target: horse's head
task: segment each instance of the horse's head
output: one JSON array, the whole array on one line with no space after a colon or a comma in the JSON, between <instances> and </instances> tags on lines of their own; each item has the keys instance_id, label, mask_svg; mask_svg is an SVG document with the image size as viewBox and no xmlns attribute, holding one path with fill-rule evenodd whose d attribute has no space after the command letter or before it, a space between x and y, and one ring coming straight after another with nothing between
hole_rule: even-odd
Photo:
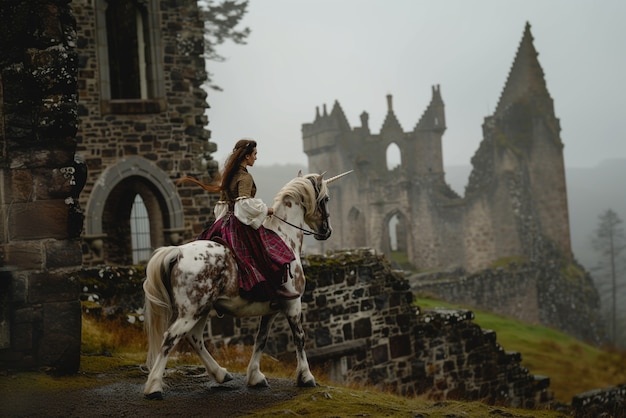
<instances>
[{"instance_id":1,"label":"horse's head","mask_svg":"<svg viewBox=\"0 0 626 418\"><path fill-rule=\"evenodd\" d=\"M275 204L278 202L284 202L285 197L293 200L297 205L302 207L304 211L302 220L312 231L308 231L283 219L280 219L308 234L313 234L317 240L326 240L331 236L332 230L330 225L328 208L327 206L329 199L327 184L336 180L351 172L350 171L326 180L323 177L325 173L321 174L308 174L304 176L299 172L297 177L293 179L283 187L275 199Z\"/></svg>"},{"instance_id":2,"label":"horse's head","mask_svg":"<svg viewBox=\"0 0 626 418\"><path fill-rule=\"evenodd\" d=\"M320 175L316 174L310 174L303 177L310 181L313 187L314 193L314 198L312 203L305 213L305 221L309 227L313 230L315 239L320 240L326 240L332 235L332 228L330 224L328 208L329 197L327 184L337 180L352 171L349 171L324 181L324 172Z\"/></svg>"}]
</instances>

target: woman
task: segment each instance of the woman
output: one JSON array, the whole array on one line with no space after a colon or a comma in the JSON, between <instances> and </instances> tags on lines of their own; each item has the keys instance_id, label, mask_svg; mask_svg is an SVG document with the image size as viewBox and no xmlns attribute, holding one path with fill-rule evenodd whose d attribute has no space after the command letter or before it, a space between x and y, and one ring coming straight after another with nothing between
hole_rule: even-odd
<instances>
[{"instance_id":1,"label":"woman","mask_svg":"<svg viewBox=\"0 0 626 418\"><path fill-rule=\"evenodd\" d=\"M255 140L242 139L237 142L232 153L226 161L220 185L205 185L192 178L182 178L177 182L191 181L211 192L220 192L220 199L214 209L216 220L213 225L202 233L197 239L222 239L234 251L240 272L240 295L247 299L258 301L281 299L294 299L301 295L289 291L284 286L289 270L289 263L295 259L293 252L275 232L265 228L262 224L266 217L273 215L273 208L267 206L259 199L255 198L256 186L246 167L254 165L257 158L257 144Z\"/></svg>"}]
</instances>

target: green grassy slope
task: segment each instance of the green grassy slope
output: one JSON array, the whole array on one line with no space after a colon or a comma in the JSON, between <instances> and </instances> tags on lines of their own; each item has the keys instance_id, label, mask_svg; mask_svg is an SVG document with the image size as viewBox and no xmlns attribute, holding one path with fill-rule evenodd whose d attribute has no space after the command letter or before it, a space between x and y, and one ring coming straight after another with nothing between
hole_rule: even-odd
<instances>
[{"instance_id":1,"label":"green grassy slope","mask_svg":"<svg viewBox=\"0 0 626 418\"><path fill-rule=\"evenodd\" d=\"M485 329L490 329L496 332L498 342L505 350L519 352L522 356L522 363L532 374L549 376L551 380L551 388L554 392L556 400L569 404L573 396L590 390L626 383L626 351L603 349L591 346L555 330L542 326L529 324L499 315L418 296L415 303L422 309L439 307L471 309L475 315L475 323Z\"/></svg>"}]
</instances>

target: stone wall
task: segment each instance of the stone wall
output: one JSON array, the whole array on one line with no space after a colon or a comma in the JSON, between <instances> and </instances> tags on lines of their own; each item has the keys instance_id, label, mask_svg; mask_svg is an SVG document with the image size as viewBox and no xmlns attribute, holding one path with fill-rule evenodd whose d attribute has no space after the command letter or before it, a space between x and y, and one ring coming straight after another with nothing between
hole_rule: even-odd
<instances>
[{"instance_id":1,"label":"stone wall","mask_svg":"<svg viewBox=\"0 0 626 418\"><path fill-rule=\"evenodd\" d=\"M550 402L552 398L547 377L533 375L520 365L521 357L519 353L505 351L496 341L496 334L490 330L483 330L473 322L473 312L438 309L421 311L415 304L407 282L400 273L392 270L384 257L376 255L369 249L352 252L338 252L326 257L310 256L306 258L307 289L303 297L304 328L307 333L306 352L310 363L324 368L331 380L344 384L371 385L403 395L423 394L432 399L457 399L499 402L515 406L532 407ZM134 268L101 267L82 271L78 278L85 292L81 297L86 312L138 324L142 321L140 272ZM229 316L219 317L213 312L207 329L209 345L217 347L232 344L253 345L259 318L236 319ZM289 326L280 314L273 325L265 352L281 358L292 358L295 351Z\"/></svg>"},{"instance_id":2,"label":"stone wall","mask_svg":"<svg viewBox=\"0 0 626 418\"><path fill-rule=\"evenodd\" d=\"M303 297L304 328L307 333L306 350L310 363L323 367L333 382L374 385L403 394L424 394L432 399L476 399L525 407L544 405L552 400L548 377L533 375L520 365L521 357L519 353L505 351L498 343L495 332L482 329L473 322L473 313L469 311L444 309L422 310L417 306L402 274L391 269L386 260L369 250L359 250L351 252L339 252L326 256L310 256L306 258L307 289ZM106 318L121 319L140 326L143 319L142 268L126 267L98 267L80 271L75 277L81 284L85 312ZM574 396L571 405L550 405L570 415L581 418L601 416L603 412L615 417L624 417L625 387L621 385L587 392ZM229 344L253 345L259 319L235 319L228 316L221 318L212 313L208 329L210 346L218 347ZM266 352L281 357L293 357L294 350L287 322L279 316L273 326ZM484 281L497 285L496 293L505 297L517 293L504 285L505 268L484 273L490 278ZM517 266L515 282L522 281L528 266Z\"/></svg>"},{"instance_id":3,"label":"stone wall","mask_svg":"<svg viewBox=\"0 0 626 418\"><path fill-rule=\"evenodd\" d=\"M469 311L434 310L422 311L413 304L413 294L406 279L398 272L392 270L384 257L377 255L370 250L338 252L328 256L310 256L306 258L307 289L303 297L303 312L307 337L307 355L311 363L325 365L331 378L341 383L371 385L391 390L403 395L424 394L433 399L466 399L505 403L515 406L531 407L550 402L549 378L531 375L521 364L521 354L507 352L497 344L495 332L482 329L472 322L473 314ZM257 319L234 319L227 317L220 319L214 316L209 327L209 337L213 344L252 344L256 329ZM273 326L271 337L267 344L267 352L278 356L291 355L294 351L290 330L286 321L279 316Z\"/></svg>"},{"instance_id":4,"label":"stone wall","mask_svg":"<svg viewBox=\"0 0 626 418\"><path fill-rule=\"evenodd\" d=\"M76 24L67 0L45 0L18 2L3 0L0 4L0 211L3 221L0 225L0 368L43 368L58 373L71 373L79 370L81 326L80 322L79 283L70 277L81 265L80 236L83 218L78 199L84 180L85 168L75 156L77 124L77 81Z\"/></svg>"},{"instance_id":5,"label":"stone wall","mask_svg":"<svg viewBox=\"0 0 626 418\"><path fill-rule=\"evenodd\" d=\"M445 273L417 274L409 278L413 290L418 294L430 294L446 301L467 305L519 319L529 323L546 325L560 330L583 341L597 346L607 340L600 311L600 301L592 279L583 267L574 262L560 257L558 251L544 244L542 261L537 263L528 263L510 260L502 265L471 274L461 269Z\"/></svg>"},{"instance_id":6,"label":"stone wall","mask_svg":"<svg viewBox=\"0 0 626 418\"><path fill-rule=\"evenodd\" d=\"M589 391L575 396L572 401L573 416L576 418L601 417L622 418L626 418L626 384L622 384L614 387Z\"/></svg>"},{"instance_id":7,"label":"stone wall","mask_svg":"<svg viewBox=\"0 0 626 418\"><path fill-rule=\"evenodd\" d=\"M72 3L78 24L79 104L80 127L78 134L78 152L89 167L89 175L80 201L86 212L84 240L84 264L95 265L102 263L128 265L132 263L128 258L131 253L129 217L131 203L124 200L137 194L143 198L150 217L152 248L180 243L196 236L213 218L213 207L218 195L210 195L194 184L177 188L173 182L183 176L191 174L207 184L218 168L211 155L218 147L210 140L210 131L205 128L208 122L205 111L208 106L202 85L206 79L203 36L204 28L196 0L175 0L164 2L139 2L145 9L147 31L146 48L150 50L148 83L154 84L145 99L111 99L109 89L109 58L107 54L106 17L107 4L105 0L79 0Z\"/></svg>"}]
</instances>

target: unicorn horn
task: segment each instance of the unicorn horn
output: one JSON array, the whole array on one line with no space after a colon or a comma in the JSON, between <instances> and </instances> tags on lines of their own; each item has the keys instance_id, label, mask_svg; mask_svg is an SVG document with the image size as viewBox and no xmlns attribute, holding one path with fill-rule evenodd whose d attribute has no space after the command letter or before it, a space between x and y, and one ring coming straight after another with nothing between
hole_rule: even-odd
<instances>
[{"instance_id":1,"label":"unicorn horn","mask_svg":"<svg viewBox=\"0 0 626 418\"><path fill-rule=\"evenodd\" d=\"M355 170L351 170L349 171L348 171L333 177L327 180L326 181L327 185L328 184L339 179L344 176L353 172Z\"/></svg>"}]
</instances>

